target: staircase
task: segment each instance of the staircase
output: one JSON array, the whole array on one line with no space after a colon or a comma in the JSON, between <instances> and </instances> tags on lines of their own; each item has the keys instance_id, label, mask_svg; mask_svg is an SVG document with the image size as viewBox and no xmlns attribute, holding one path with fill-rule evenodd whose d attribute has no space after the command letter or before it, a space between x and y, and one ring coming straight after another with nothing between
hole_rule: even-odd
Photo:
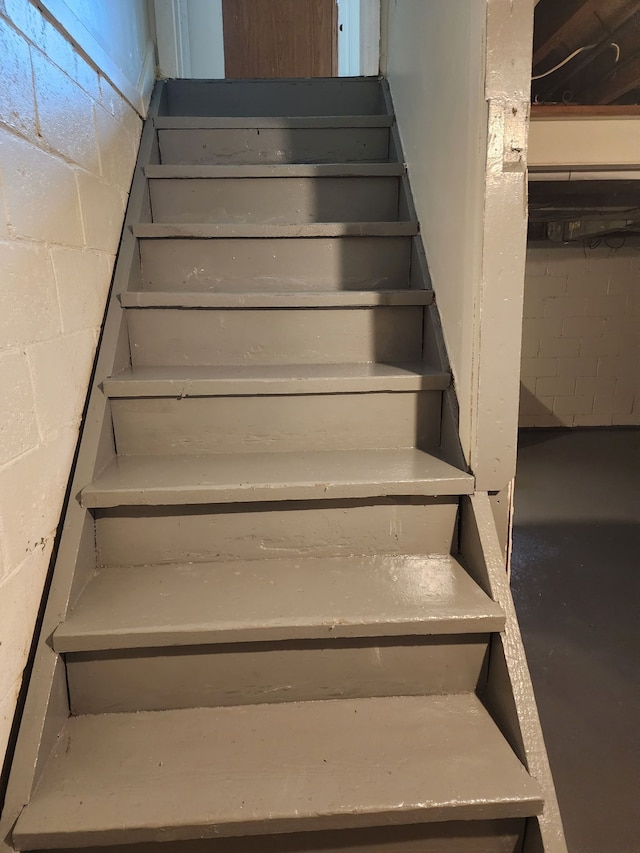
<instances>
[{"instance_id":1,"label":"staircase","mask_svg":"<svg viewBox=\"0 0 640 853\"><path fill-rule=\"evenodd\" d=\"M455 398L388 90L376 79L306 81L168 81L158 85L146 123L79 455L5 809L5 849L191 853L356 853L560 853L565 849L488 494L475 493L457 439Z\"/></svg>"}]
</instances>

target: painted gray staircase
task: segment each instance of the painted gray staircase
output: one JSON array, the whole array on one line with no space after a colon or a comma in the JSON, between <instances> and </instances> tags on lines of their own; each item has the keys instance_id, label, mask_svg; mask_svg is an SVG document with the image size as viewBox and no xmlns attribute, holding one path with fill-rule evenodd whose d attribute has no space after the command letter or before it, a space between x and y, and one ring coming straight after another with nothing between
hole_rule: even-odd
<instances>
[{"instance_id":1,"label":"painted gray staircase","mask_svg":"<svg viewBox=\"0 0 640 853\"><path fill-rule=\"evenodd\" d=\"M528 735L510 688L519 647L500 561L487 555L493 545L489 498L476 495L457 440L454 392L387 89L378 79L305 81L168 81L158 86L146 125L85 429L10 794L19 805L7 849L203 853L392 850L401 853L539 853L543 847L537 818L545 808L545 787L528 772Z\"/></svg>"}]
</instances>

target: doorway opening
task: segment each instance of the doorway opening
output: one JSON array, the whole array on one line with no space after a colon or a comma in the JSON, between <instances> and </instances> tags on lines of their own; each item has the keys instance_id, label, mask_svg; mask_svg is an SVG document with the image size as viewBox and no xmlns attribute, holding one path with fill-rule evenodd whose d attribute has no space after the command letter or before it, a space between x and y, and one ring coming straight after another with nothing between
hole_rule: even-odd
<instances>
[{"instance_id":1,"label":"doorway opening","mask_svg":"<svg viewBox=\"0 0 640 853\"><path fill-rule=\"evenodd\" d=\"M375 76L379 73L380 39L380 0L242 0L155 0L159 68L163 77L211 79L264 77Z\"/></svg>"}]
</instances>

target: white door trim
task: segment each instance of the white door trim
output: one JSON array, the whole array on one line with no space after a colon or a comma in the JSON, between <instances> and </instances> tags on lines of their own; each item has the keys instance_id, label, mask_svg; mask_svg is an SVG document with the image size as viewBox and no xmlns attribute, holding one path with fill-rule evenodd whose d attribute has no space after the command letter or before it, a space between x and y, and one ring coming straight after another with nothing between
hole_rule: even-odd
<instances>
[{"instance_id":1,"label":"white door trim","mask_svg":"<svg viewBox=\"0 0 640 853\"><path fill-rule=\"evenodd\" d=\"M361 4L360 0L337 0L338 6L338 76L360 76L360 34L361 22L360 18Z\"/></svg>"},{"instance_id":2,"label":"white door trim","mask_svg":"<svg viewBox=\"0 0 640 853\"><path fill-rule=\"evenodd\" d=\"M381 5L380 0L360 0L360 67L359 74L365 76L377 76L380 71L380 45L381 23Z\"/></svg>"},{"instance_id":3,"label":"white door trim","mask_svg":"<svg viewBox=\"0 0 640 853\"><path fill-rule=\"evenodd\" d=\"M189 35L189 13L187 0L154 0L156 24L159 74L163 77L172 78L187 78L191 76L191 57Z\"/></svg>"}]
</instances>

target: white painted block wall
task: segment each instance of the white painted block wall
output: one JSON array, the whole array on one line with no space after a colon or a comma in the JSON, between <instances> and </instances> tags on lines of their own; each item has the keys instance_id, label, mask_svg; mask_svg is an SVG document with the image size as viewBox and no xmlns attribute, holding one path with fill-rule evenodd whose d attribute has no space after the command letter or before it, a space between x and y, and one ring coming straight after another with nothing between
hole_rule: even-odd
<instances>
[{"instance_id":1,"label":"white painted block wall","mask_svg":"<svg viewBox=\"0 0 640 853\"><path fill-rule=\"evenodd\" d=\"M520 427L640 425L640 246L633 247L588 249L580 245L555 249L529 249L527 257L525 287L521 375Z\"/></svg>"},{"instance_id":2,"label":"white painted block wall","mask_svg":"<svg viewBox=\"0 0 640 853\"><path fill-rule=\"evenodd\" d=\"M2 763L64 497L124 215L142 124L140 116L103 76L28 0L0 0L0 759Z\"/></svg>"}]
</instances>

